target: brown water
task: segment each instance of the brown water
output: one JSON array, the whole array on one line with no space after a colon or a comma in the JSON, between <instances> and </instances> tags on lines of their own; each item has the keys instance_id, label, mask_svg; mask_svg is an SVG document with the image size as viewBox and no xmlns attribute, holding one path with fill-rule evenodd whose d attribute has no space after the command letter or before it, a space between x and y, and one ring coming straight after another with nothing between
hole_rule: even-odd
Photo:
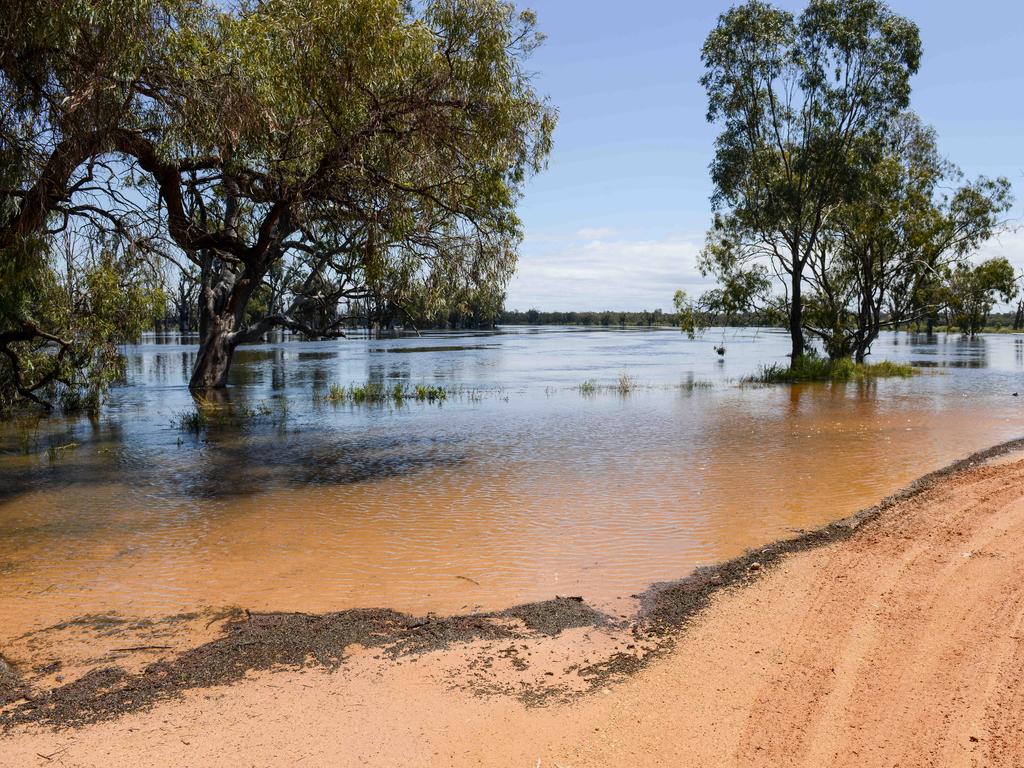
<instances>
[{"instance_id":1,"label":"brown water","mask_svg":"<svg viewBox=\"0 0 1024 768\"><path fill-rule=\"evenodd\" d=\"M0 427L0 640L82 614L168 615L205 606L314 611L381 606L416 612L458 613L571 594L613 609L652 582L681 577L698 564L717 561L802 528L815 527L869 505L921 475L980 448L1024 434L1021 398L1014 398L1024 371L1024 339L1004 335L979 338L890 336L876 344L876 356L920 364L923 375L871 384L753 387L735 383L762 363L782 359L788 343L779 333L728 331L724 362L713 353L711 339L692 342L677 332L531 329L517 332L415 339L269 344L242 352L234 370L233 402L268 411L239 427L221 426L198 438L171 425L175 415L191 406L184 384L195 347L173 343L150 343L128 348L130 376L100 420L52 420ZM315 404L313 387L370 380L459 384L475 391L440 405L408 403L398 408ZM574 386L587 379L611 383L624 370L642 386L626 396L607 391L584 397Z\"/></svg>"}]
</instances>

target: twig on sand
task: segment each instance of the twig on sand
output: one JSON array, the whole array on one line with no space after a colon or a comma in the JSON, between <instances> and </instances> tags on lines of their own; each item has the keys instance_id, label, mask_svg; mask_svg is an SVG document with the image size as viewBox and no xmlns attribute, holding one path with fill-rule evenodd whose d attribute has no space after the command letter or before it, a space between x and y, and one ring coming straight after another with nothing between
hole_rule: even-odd
<instances>
[{"instance_id":1,"label":"twig on sand","mask_svg":"<svg viewBox=\"0 0 1024 768\"><path fill-rule=\"evenodd\" d=\"M48 755L45 755L41 753L35 753L40 757L48 761L52 761L54 757L63 753L67 751L69 747L64 747Z\"/></svg>"},{"instance_id":2,"label":"twig on sand","mask_svg":"<svg viewBox=\"0 0 1024 768\"><path fill-rule=\"evenodd\" d=\"M168 650L172 648L172 646L164 645L140 645L142 646L137 646L118 648L111 649L111 652L125 652L149 650Z\"/></svg>"},{"instance_id":3,"label":"twig on sand","mask_svg":"<svg viewBox=\"0 0 1024 768\"><path fill-rule=\"evenodd\" d=\"M472 578L465 576L456 574L454 577L471 583L480 587L480 583L476 580Z\"/></svg>"}]
</instances>

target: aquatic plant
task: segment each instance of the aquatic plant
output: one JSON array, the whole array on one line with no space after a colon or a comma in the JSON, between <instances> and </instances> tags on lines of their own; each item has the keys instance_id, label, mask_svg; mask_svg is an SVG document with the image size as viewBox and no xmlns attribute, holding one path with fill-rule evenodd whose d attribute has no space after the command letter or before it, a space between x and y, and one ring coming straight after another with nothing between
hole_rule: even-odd
<instances>
[{"instance_id":1,"label":"aquatic plant","mask_svg":"<svg viewBox=\"0 0 1024 768\"><path fill-rule=\"evenodd\" d=\"M431 402L447 400L448 391L443 387L432 385L427 385L421 384L416 386L415 391L415 399L420 402L424 401Z\"/></svg>"},{"instance_id":2,"label":"aquatic plant","mask_svg":"<svg viewBox=\"0 0 1024 768\"><path fill-rule=\"evenodd\" d=\"M855 363L851 358L843 358L832 360L815 355L808 354L796 360L792 365L777 363L761 367L757 374L743 379L744 383L770 384L777 383L794 383L820 381L845 381L889 377L909 377L915 374L915 369L909 364L884 361L873 363Z\"/></svg>"},{"instance_id":3,"label":"aquatic plant","mask_svg":"<svg viewBox=\"0 0 1024 768\"><path fill-rule=\"evenodd\" d=\"M57 445L51 444L47 449L47 456L50 462L54 462L61 458L66 451L73 450L78 447L78 443L72 442L62 445Z\"/></svg>"},{"instance_id":4,"label":"aquatic plant","mask_svg":"<svg viewBox=\"0 0 1024 768\"><path fill-rule=\"evenodd\" d=\"M615 382L611 384L602 384L594 379L588 379L573 388L584 396L592 396L601 392L616 393L623 396L629 395L636 390L642 388L635 377L623 371Z\"/></svg>"},{"instance_id":5,"label":"aquatic plant","mask_svg":"<svg viewBox=\"0 0 1024 768\"><path fill-rule=\"evenodd\" d=\"M334 404L368 405L391 404L402 406L408 401L432 403L441 403L452 398L463 397L472 402L480 402L488 390L478 389L469 389L459 386L448 386L422 383L411 387L398 381L389 388L378 382L368 382L365 384L345 386L333 383L326 393L314 392L314 399L318 402L328 402Z\"/></svg>"},{"instance_id":6,"label":"aquatic plant","mask_svg":"<svg viewBox=\"0 0 1024 768\"><path fill-rule=\"evenodd\" d=\"M209 424L209 420L204 411L199 408L189 411L181 412L175 415L172 424L181 430L197 434L205 430Z\"/></svg>"}]
</instances>

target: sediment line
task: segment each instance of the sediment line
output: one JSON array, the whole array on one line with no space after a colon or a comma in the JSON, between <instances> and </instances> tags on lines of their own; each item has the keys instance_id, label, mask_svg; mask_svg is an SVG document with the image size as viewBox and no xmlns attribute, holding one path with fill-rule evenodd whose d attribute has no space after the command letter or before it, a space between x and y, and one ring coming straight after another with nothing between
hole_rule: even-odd
<instances>
[{"instance_id":1,"label":"sediment line","mask_svg":"<svg viewBox=\"0 0 1024 768\"><path fill-rule=\"evenodd\" d=\"M579 669L591 690L635 673L671 648L680 631L705 609L718 591L748 583L790 553L801 552L846 539L896 505L937 486L940 482L1006 453L1024 449L1024 439L1017 439L982 450L922 477L873 506L812 531L762 546L720 564L699 568L681 581L656 583L637 596L641 602L638 612L628 620L615 620L576 597L563 597L514 607L503 611L446 617L415 617L387 609L357 609L318 615L298 613L247 613L226 623L223 636L165 660L153 662L136 674L114 666L96 669L71 682L46 691L33 691L14 665L0 657L0 730L31 723L57 728L76 727L138 711L193 689L234 683L250 672L275 668L338 667L344 664L346 649L354 645L379 649L390 658L439 650L475 640L519 640L556 635L572 627L603 627L624 630L654 643L641 654L617 653L605 660ZM523 698L534 705L549 700L555 689L538 689Z\"/></svg>"}]
</instances>

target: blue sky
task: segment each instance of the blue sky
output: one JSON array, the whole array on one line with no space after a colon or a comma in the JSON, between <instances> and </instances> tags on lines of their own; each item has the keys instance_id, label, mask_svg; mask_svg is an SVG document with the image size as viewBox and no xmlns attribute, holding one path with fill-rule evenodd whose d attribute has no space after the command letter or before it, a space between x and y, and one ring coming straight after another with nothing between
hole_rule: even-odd
<instances>
[{"instance_id":1,"label":"blue sky","mask_svg":"<svg viewBox=\"0 0 1024 768\"><path fill-rule=\"evenodd\" d=\"M629 310L671 308L671 296L679 286L693 293L706 288L694 265L710 215L708 174L716 128L706 123L699 54L705 35L731 3L706 0L633 0L531 0L521 5L535 9L547 41L530 62L538 87L561 112L548 171L530 181L520 211L526 231L518 272L509 288L506 306L515 309ZM919 24L925 51L920 71L913 81L913 108L938 131L941 151L969 175L1004 175L1012 179L1019 202L1024 195L1024 3L1007 0L977 0L967 3L890 0L890 7ZM1009 234L987 246L983 255L1005 255L1024 269L1024 234ZM1024 205L1018 202L1011 216L1024 221ZM805 3L786 2L776 4L797 12Z\"/></svg>"}]
</instances>

